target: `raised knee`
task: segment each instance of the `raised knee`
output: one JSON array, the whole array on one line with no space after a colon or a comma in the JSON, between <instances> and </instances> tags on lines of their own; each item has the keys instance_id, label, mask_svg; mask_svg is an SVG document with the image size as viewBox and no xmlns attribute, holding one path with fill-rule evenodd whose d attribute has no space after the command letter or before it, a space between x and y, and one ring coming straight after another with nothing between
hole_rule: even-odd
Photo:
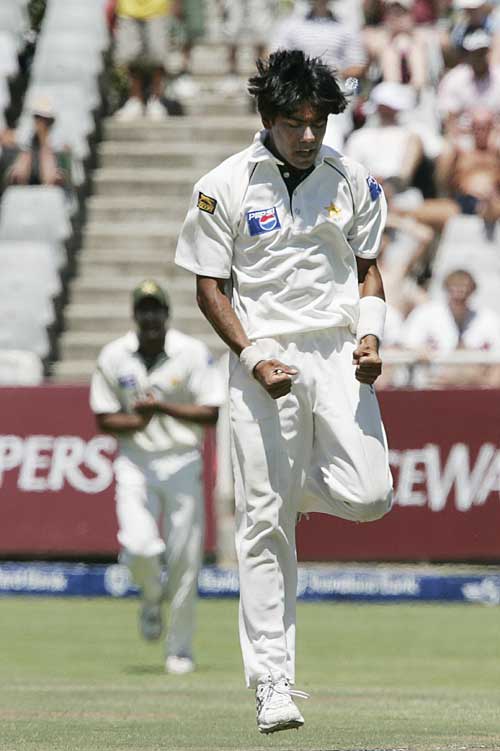
<instances>
[{"instance_id":1,"label":"raised knee","mask_svg":"<svg viewBox=\"0 0 500 751\"><path fill-rule=\"evenodd\" d=\"M362 522L369 522L379 520L388 513L392 505L392 489L384 499L376 499L360 504L358 508L357 521Z\"/></svg>"}]
</instances>

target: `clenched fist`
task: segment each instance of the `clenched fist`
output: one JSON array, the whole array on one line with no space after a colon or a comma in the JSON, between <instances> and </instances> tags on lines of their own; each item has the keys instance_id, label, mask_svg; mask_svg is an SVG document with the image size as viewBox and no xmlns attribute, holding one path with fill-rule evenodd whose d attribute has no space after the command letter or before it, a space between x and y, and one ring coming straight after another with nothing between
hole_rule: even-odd
<instances>
[{"instance_id":1,"label":"clenched fist","mask_svg":"<svg viewBox=\"0 0 500 751\"><path fill-rule=\"evenodd\" d=\"M273 399L277 399L289 393L292 386L292 376L298 373L297 369L274 359L260 361L255 367L253 372L254 376Z\"/></svg>"},{"instance_id":2,"label":"clenched fist","mask_svg":"<svg viewBox=\"0 0 500 751\"><path fill-rule=\"evenodd\" d=\"M379 345L378 338L372 335L366 335L358 345L353 354L353 364L356 365L355 374L356 379L363 384L372 385L381 373L382 369L382 361L379 355L378 349Z\"/></svg>"}]
</instances>

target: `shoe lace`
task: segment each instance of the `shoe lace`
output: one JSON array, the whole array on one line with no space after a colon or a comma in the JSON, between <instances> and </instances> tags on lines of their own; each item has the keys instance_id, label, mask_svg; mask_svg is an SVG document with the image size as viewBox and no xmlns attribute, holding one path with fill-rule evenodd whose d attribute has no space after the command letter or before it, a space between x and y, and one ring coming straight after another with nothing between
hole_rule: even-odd
<instances>
[{"instance_id":1,"label":"shoe lace","mask_svg":"<svg viewBox=\"0 0 500 751\"><path fill-rule=\"evenodd\" d=\"M299 698L305 699L309 699L310 695L303 691L296 689L292 688L289 683L287 679L283 679L274 684L273 689L279 693L292 696Z\"/></svg>"},{"instance_id":2,"label":"shoe lace","mask_svg":"<svg viewBox=\"0 0 500 751\"><path fill-rule=\"evenodd\" d=\"M264 683L260 685L259 689L256 696L257 700L257 705L258 711L270 698L274 692L282 695L305 699L309 699L310 695L303 691L291 687L289 681L284 678L274 682L270 679Z\"/></svg>"}]
</instances>

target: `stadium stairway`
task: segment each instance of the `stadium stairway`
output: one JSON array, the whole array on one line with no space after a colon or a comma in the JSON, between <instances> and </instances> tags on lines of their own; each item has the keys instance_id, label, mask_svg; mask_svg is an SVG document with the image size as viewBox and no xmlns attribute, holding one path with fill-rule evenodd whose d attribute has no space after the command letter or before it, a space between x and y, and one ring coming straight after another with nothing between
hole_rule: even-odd
<instances>
[{"instance_id":1,"label":"stadium stairway","mask_svg":"<svg viewBox=\"0 0 500 751\"><path fill-rule=\"evenodd\" d=\"M144 278L153 277L166 286L172 302L172 326L206 341L215 355L223 354L225 347L198 310L195 300L194 276L174 266L174 254L177 236L187 209L194 182L223 159L247 145L260 125L258 117L250 112L249 101L244 92L244 78L239 95L226 96L220 93L224 85L225 51L220 44L212 43L197 47L193 59L194 80L200 85L199 97L184 102L187 113L186 117L171 117L159 124L145 120L123 123L110 119L105 123L103 140L98 151L98 167L94 173L93 192L87 203L87 218L77 272L70 289L69 303L65 310L65 329L59 341L60 360L53 364L53 380L61 382L88 381L101 346L131 328L130 295L132 288ZM241 61L243 76L253 70L251 49L244 49Z\"/></svg>"}]
</instances>

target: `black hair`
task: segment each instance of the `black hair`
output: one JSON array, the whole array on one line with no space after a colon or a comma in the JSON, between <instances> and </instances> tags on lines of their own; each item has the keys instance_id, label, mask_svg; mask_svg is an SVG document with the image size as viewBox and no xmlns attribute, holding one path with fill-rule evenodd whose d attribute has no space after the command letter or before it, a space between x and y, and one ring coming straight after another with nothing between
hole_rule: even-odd
<instances>
[{"instance_id":1,"label":"black hair","mask_svg":"<svg viewBox=\"0 0 500 751\"><path fill-rule=\"evenodd\" d=\"M269 56L268 60L260 60L256 62L258 74L248 80L248 92L255 98L258 110L261 116L272 121L278 114L288 117L306 103L323 115L342 113L347 105L347 100L335 76L335 72L318 58L307 57L301 50L278 50Z\"/></svg>"}]
</instances>

